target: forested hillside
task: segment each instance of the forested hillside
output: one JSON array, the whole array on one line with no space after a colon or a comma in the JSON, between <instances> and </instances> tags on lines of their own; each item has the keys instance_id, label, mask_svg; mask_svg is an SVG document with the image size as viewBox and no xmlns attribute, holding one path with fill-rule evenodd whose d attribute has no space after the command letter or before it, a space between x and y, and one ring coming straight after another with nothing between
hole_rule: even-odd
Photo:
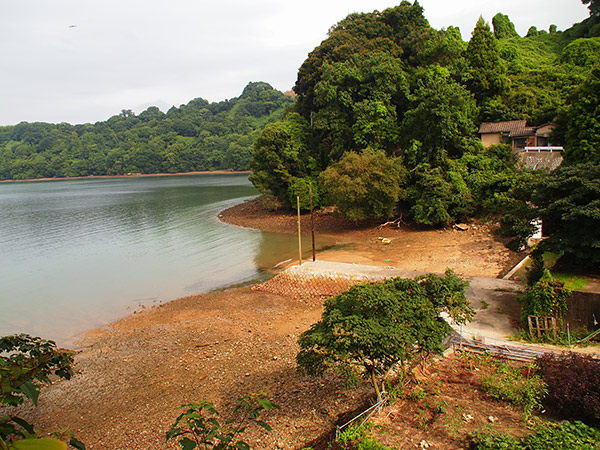
<instances>
[{"instance_id":1,"label":"forested hillside","mask_svg":"<svg viewBox=\"0 0 600 450\"><path fill-rule=\"evenodd\" d=\"M14 179L100 175L114 175L130 173L167 173L208 170L245 170L249 168L253 140L259 131L268 123L282 116L285 109L294 103L292 97L275 90L266 82L254 82L247 85L240 97L216 103L197 98L178 108L173 107L163 114L157 107L150 107L137 115L127 109L103 122L77 125L22 122L15 126L0 127L0 179Z\"/></svg>"},{"instance_id":2,"label":"forested hillside","mask_svg":"<svg viewBox=\"0 0 600 450\"><path fill-rule=\"evenodd\" d=\"M600 18L596 15L564 32L552 25L548 31L540 31L533 24L526 36L519 36L509 18L499 12L490 25L481 18L474 26L471 39L465 43L458 28L435 30L429 24L419 3L404 1L398 6L380 12L351 14L330 29L328 38L312 51L299 69L295 90L297 96L294 109L278 122L268 125L255 143L251 179L261 191L264 205L293 205L298 194L305 206L309 183L313 187L316 202L322 205L334 204L349 219L384 218L403 213L415 222L426 225L441 225L482 213L499 213L519 206L537 175L518 170L512 151L505 145L484 149L476 132L481 122L526 119L531 127L555 120L559 124L554 140L566 146L566 164L598 160L599 134L598 115L587 111L598 107L599 74L593 70L600 58ZM575 113L587 118L585 127Z\"/></svg>"}]
</instances>

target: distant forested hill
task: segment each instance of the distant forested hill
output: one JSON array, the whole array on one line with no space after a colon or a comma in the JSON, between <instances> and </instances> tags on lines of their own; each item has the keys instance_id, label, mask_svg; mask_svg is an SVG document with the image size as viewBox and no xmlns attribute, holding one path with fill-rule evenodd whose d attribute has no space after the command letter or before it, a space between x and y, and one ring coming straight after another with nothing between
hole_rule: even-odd
<instances>
[{"instance_id":1,"label":"distant forested hill","mask_svg":"<svg viewBox=\"0 0 600 450\"><path fill-rule=\"evenodd\" d=\"M285 109L294 103L292 97L285 95L263 82L248 83L240 97L216 103L197 98L178 108L174 106L165 114L156 107L151 107L136 115L127 109L103 122L77 125L22 122L14 126L0 127L0 179L15 179L137 173L168 173L207 170L245 170L249 168L253 140L263 127L283 115Z\"/></svg>"}]
</instances>

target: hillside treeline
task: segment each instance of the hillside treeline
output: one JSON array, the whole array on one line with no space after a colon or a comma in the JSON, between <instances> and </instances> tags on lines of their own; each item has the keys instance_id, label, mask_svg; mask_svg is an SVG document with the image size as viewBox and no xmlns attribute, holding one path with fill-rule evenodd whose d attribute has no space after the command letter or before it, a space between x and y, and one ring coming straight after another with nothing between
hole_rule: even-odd
<instances>
[{"instance_id":1,"label":"hillside treeline","mask_svg":"<svg viewBox=\"0 0 600 450\"><path fill-rule=\"evenodd\" d=\"M559 123L553 141L566 146L566 163L599 161L600 128L597 115L600 74L596 69L600 56L600 19L594 12L589 19L564 32L552 26L546 31L532 26L524 38L518 35L509 17L497 13L490 26L482 17L474 26L470 41L464 42L457 27L435 30L429 24L419 3L404 1L398 6L380 12L351 14L331 28L327 38L311 52L299 69L294 91L297 95L293 110L278 121L267 126L255 142L251 180L260 189L264 206L294 205L298 195L304 208L308 207L308 185L312 187L315 204L336 206L349 219L386 218L401 215L423 225L442 225L483 213L501 214L520 205L538 174L518 170L514 154L506 145L484 149L477 134L480 122L526 119L531 127L551 121ZM527 220L518 225L528 229Z\"/></svg>"},{"instance_id":2,"label":"hillside treeline","mask_svg":"<svg viewBox=\"0 0 600 450\"><path fill-rule=\"evenodd\" d=\"M246 170L249 166L253 142L257 133L268 123L282 116L285 109L294 102L291 96L285 95L263 82L248 83L240 97L214 103L198 98L178 107L173 107L163 114L157 107L150 107L137 115L127 109L103 122L78 125L22 122L14 126L0 127L0 179L16 179L97 175L116 175L130 173L168 173L210 170Z\"/></svg>"}]
</instances>

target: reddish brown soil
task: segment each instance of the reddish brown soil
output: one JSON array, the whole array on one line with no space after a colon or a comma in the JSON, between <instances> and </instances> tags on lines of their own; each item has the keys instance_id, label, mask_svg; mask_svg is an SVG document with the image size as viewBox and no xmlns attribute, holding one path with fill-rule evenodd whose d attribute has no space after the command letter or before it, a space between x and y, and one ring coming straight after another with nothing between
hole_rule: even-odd
<instances>
[{"instance_id":1,"label":"reddish brown soil","mask_svg":"<svg viewBox=\"0 0 600 450\"><path fill-rule=\"evenodd\" d=\"M438 229L418 229L402 223L400 227L392 226L381 227L379 222L369 222L355 223L335 218L332 214L318 211L314 217L316 235L325 235L337 244L337 248L320 252L317 258L322 260L372 265L392 266L408 270L427 272L444 272L447 267L464 276L498 277L508 272L524 255L512 252L505 247L504 243L497 239L492 232L496 225L476 222L468 224L465 231L461 231L456 228ZM219 215L223 221L241 226L291 234L297 232L297 217L293 212L285 211L268 212L260 209L256 201L248 201L223 212ZM304 214L301 219L301 228L304 233L310 233L311 225L310 214ZM384 241L380 238L385 238L390 241Z\"/></svg>"}]
</instances>

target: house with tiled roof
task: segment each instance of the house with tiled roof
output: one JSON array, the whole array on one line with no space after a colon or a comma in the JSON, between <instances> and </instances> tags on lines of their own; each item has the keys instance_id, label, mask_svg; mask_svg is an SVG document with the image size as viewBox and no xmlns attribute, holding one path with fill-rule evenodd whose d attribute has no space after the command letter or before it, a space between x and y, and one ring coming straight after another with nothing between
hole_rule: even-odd
<instances>
[{"instance_id":1,"label":"house with tiled roof","mask_svg":"<svg viewBox=\"0 0 600 450\"><path fill-rule=\"evenodd\" d=\"M554 170L562 161L562 147L552 145L551 140L551 134L556 124L548 123L535 127L527 126L526 120L511 120L513 121L493 122L485 122L480 125L479 132L483 145L487 148L493 145L502 144L509 144L517 154L525 167L532 169L544 168Z\"/></svg>"},{"instance_id":2,"label":"house with tiled roof","mask_svg":"<svg viewBox=\"0 0 600 450\"><path fill-rule=\"evenodd\" d=\"M543 125L535 127L527 126L526 120L511 120L513 121L493 122L485 122L481 124L479 131L480 136L483 143L486 148L492 145L499 144L510 144L515 151L524 151L528 148L535 148L542 147L548 150L563 150L559 147L553 147L551 144L550 136L555 126L553 123L547 123Z\"/></svg>"}]
</instances>

